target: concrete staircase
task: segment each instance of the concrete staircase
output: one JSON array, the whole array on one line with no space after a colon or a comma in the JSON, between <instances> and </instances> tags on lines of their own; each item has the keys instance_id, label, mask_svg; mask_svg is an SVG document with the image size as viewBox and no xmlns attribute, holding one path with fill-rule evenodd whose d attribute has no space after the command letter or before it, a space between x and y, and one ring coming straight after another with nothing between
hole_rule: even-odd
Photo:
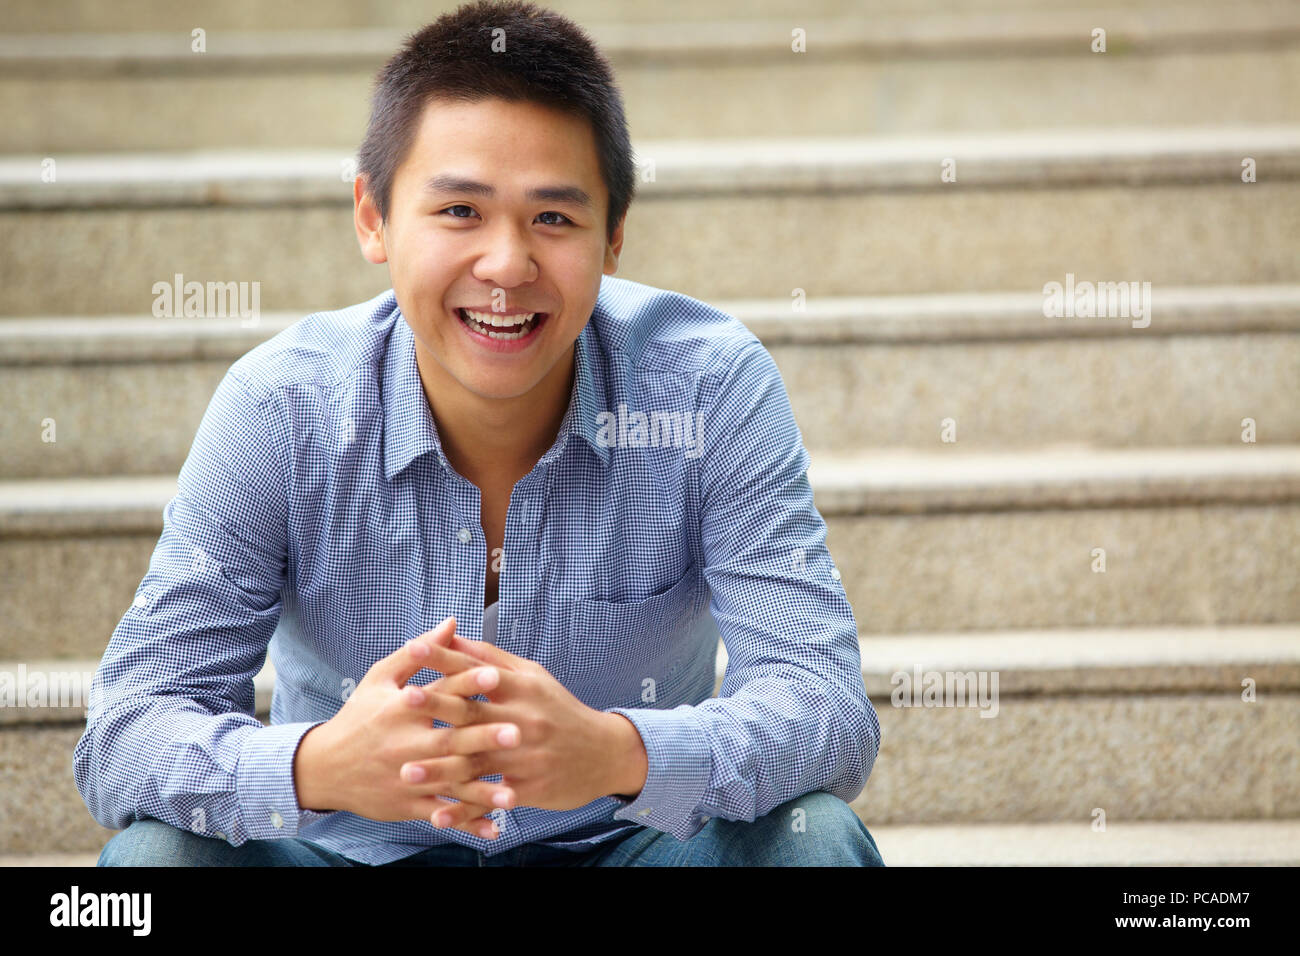
<instances>
[{"instance_id":1,"label":"concrete staircase","mask_svg":"<svg viewBox=\"0 0 1300 956\"><path fill-rule=\"evenodd\" d=\"M947 2L922 15L904 5L855 2L769 3L774 15L764 16L758 4L675 2L643 10L582 0L553 6L575 14L604 49L617 70L634 139L770 136L775 116L781 137L1052 127L1197 125L1209 117L1252 123L1300 120L1300 9L1285 0L1237 0L1230 11L1200 2L1078 5ZM253 142L271 148L306 143L351 151L364 130L369 82L409 26L447 4L414 5L359 23L351 9L314 8L300 17L163 13L160 3L133 3L152 30L125 32L118 12L97 32L14 33L0 40L0 102L42 102L41 110L22 110L0 132L0 150L25 151L36 141L47 151L187 149ZM792 30L805 30L807 55L792 55ZM1107 30L1106 54L1092 53L1092 30ZM712 109L683 109L704 89ZM32 15L26 24L51 31L55 25ZM192 30L203 29L203 52L195 52Z\"/></svg>"},{"instance_id":2,"label":"concrete staircase","mask_svg":"<svg viewBox=\"0 0 1300 956\"><path fill-rule=\"evenodd\" d=\"M890 864L1300 864L1300 94L1300 10L1292 3L1117 2L1064 8L1038 0L942 0L923 16L901 1L670 2L611 10L594 0L553 3L591 29L615 60L643 173L619 275L684 292L731 311L758 334L778 362L814 463L809 473L860 628L864 678L881 719L885 745L856 806ZM57 15L50 5L20 3L0 37L0 154L0 673L67 673L65 707L0 708L0 864L90 863L110 834L90 819L72 783L71 750L84 725L84 687L146 569L177 474L214 387L234 359L309 312L358 302L388 287L387 272L360 259L352 232L348 163L363 130L370 75L404 33L451 4L227 3L197 15L164 0L131 0ZM261 282L258 320L152 318L153 285L179 274L201 280ZM1121 318L1045 318L1042 287L1065 279L1152 283L1149 326ZM899 677L937 673L999 681L986 706L894 706ZM273 673L258 678L259 712L266 718ZM808 29L808 54L790 54L792 28ZM208 53L190 53L191 29L206 29ZM1107 29L1108 52L1089 51L1092 28ZM1244 158L1254 159L1257 182L1242 182Z\"/></svg>"}]
</instances>

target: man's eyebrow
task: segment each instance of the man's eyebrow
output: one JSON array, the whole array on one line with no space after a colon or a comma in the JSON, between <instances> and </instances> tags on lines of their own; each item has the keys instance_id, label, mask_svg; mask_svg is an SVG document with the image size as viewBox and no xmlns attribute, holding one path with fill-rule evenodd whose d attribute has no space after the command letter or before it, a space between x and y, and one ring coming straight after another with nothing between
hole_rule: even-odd
<instances>
[{"instance_id":1,"label":"man's eyebrow","mask_svg":"<svg viewBox=\"0 0 1300 956\"><path fill-rule=\"evenodd\" d=\"M589 194L579 187L570 185L552 185L533 188L526 195L526 199L531 202L548 202L565 203L593 209L594 204ZM497 194L492 186L470 179L448 175L436 175L425 182L424 192L448 192L475 195L491 199Z\"/></svg>"}]
</instances>

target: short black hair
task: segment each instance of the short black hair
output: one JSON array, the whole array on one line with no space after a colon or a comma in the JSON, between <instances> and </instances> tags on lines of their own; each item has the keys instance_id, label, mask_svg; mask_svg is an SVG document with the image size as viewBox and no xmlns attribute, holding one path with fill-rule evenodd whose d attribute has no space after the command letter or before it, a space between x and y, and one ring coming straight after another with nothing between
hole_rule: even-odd
<instances>
[{"instance_id":1,"label":"short black hair","mask_svg":"<svg viewBox=\"0 0 1300 956\"><path fill-rule=\"evenodd\" d=\"M601 173L608 192L607 235L610 240L634 197L636 174L621 94L614 82L611 65L586 33L566 17L528 2L479 0L444 15L412 35L377 75L367 132L358 154L358 168L383 220L388 220L393 177L408 153L426 103L437 98L473 103L490 98L532 102L587 119L593 130Z\"/></svg>"}]
</instances>

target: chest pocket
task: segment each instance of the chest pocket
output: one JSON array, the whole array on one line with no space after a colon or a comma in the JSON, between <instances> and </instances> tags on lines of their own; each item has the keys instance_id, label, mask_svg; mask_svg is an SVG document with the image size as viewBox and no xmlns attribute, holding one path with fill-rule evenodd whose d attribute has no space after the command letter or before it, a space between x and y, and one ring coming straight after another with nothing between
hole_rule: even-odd
<instances>
[{"instance_id":1,"label":"chest pocket","mask_svg":"<svg viewBox=\"0 0 1300 956\"><path fill-rule=\"evenodd\" d=\"M702 606L702 583L698 579L697 564L692 564L678 582L659 594L628 603L583 599L574 602L570 612L564 684L590 707L654 707L654 703L643 699L643 691L664 683L694 650L686 645Z\"/></svg>"}]
</instances>

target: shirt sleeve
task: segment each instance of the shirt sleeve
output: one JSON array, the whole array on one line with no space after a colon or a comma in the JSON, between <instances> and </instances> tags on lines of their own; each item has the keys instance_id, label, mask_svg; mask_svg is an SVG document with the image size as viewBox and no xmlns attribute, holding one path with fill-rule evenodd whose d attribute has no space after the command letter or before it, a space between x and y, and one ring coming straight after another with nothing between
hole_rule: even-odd
<instances>
[{"instance_id":1,"label":"shirt sleeve","mask_svg":"<svg viewBox=\"0 0 1300 956\"><path fill-rule=\"evenodd\" d=\"M647 751L648 772L645 786L633 801L621 799L613 818L641 823L685 840L697 833L711 817L752 822L786 801L820 789L851 802L864 788L881 744L881 728L863 682L856 620L826 545L826 524L814 505L807 473L809 460L775 361L755 338L718 383L712 399L702 401L699 488L704 575L712 593L710 607L728 653L727 669L718 697L668 710L612 708L636 725Z\"/></svg>"},{"instance_id":2,"label":"shirt sleeve","mask_svg":"<svg viewBox=\"0 0 1300 956\"><path fill-rule=\"evenodd\" d=\"M75 782L92 816L103 826L121 830L135 819L150 818L238 846L248 840L294 836L301 826L327 815L299 809L293 781L293 760L300 740L314 722L265 726L254 715L254 677L265 662L268 645L281 613L281 590L286 580L288 539L287 428L254 399L234 366L220 383L207 409L178 478L178 492L164 507L162 532L136 596L114 631L91 686L86 729L73 751Z\"/></svg>"}]
</instances>

